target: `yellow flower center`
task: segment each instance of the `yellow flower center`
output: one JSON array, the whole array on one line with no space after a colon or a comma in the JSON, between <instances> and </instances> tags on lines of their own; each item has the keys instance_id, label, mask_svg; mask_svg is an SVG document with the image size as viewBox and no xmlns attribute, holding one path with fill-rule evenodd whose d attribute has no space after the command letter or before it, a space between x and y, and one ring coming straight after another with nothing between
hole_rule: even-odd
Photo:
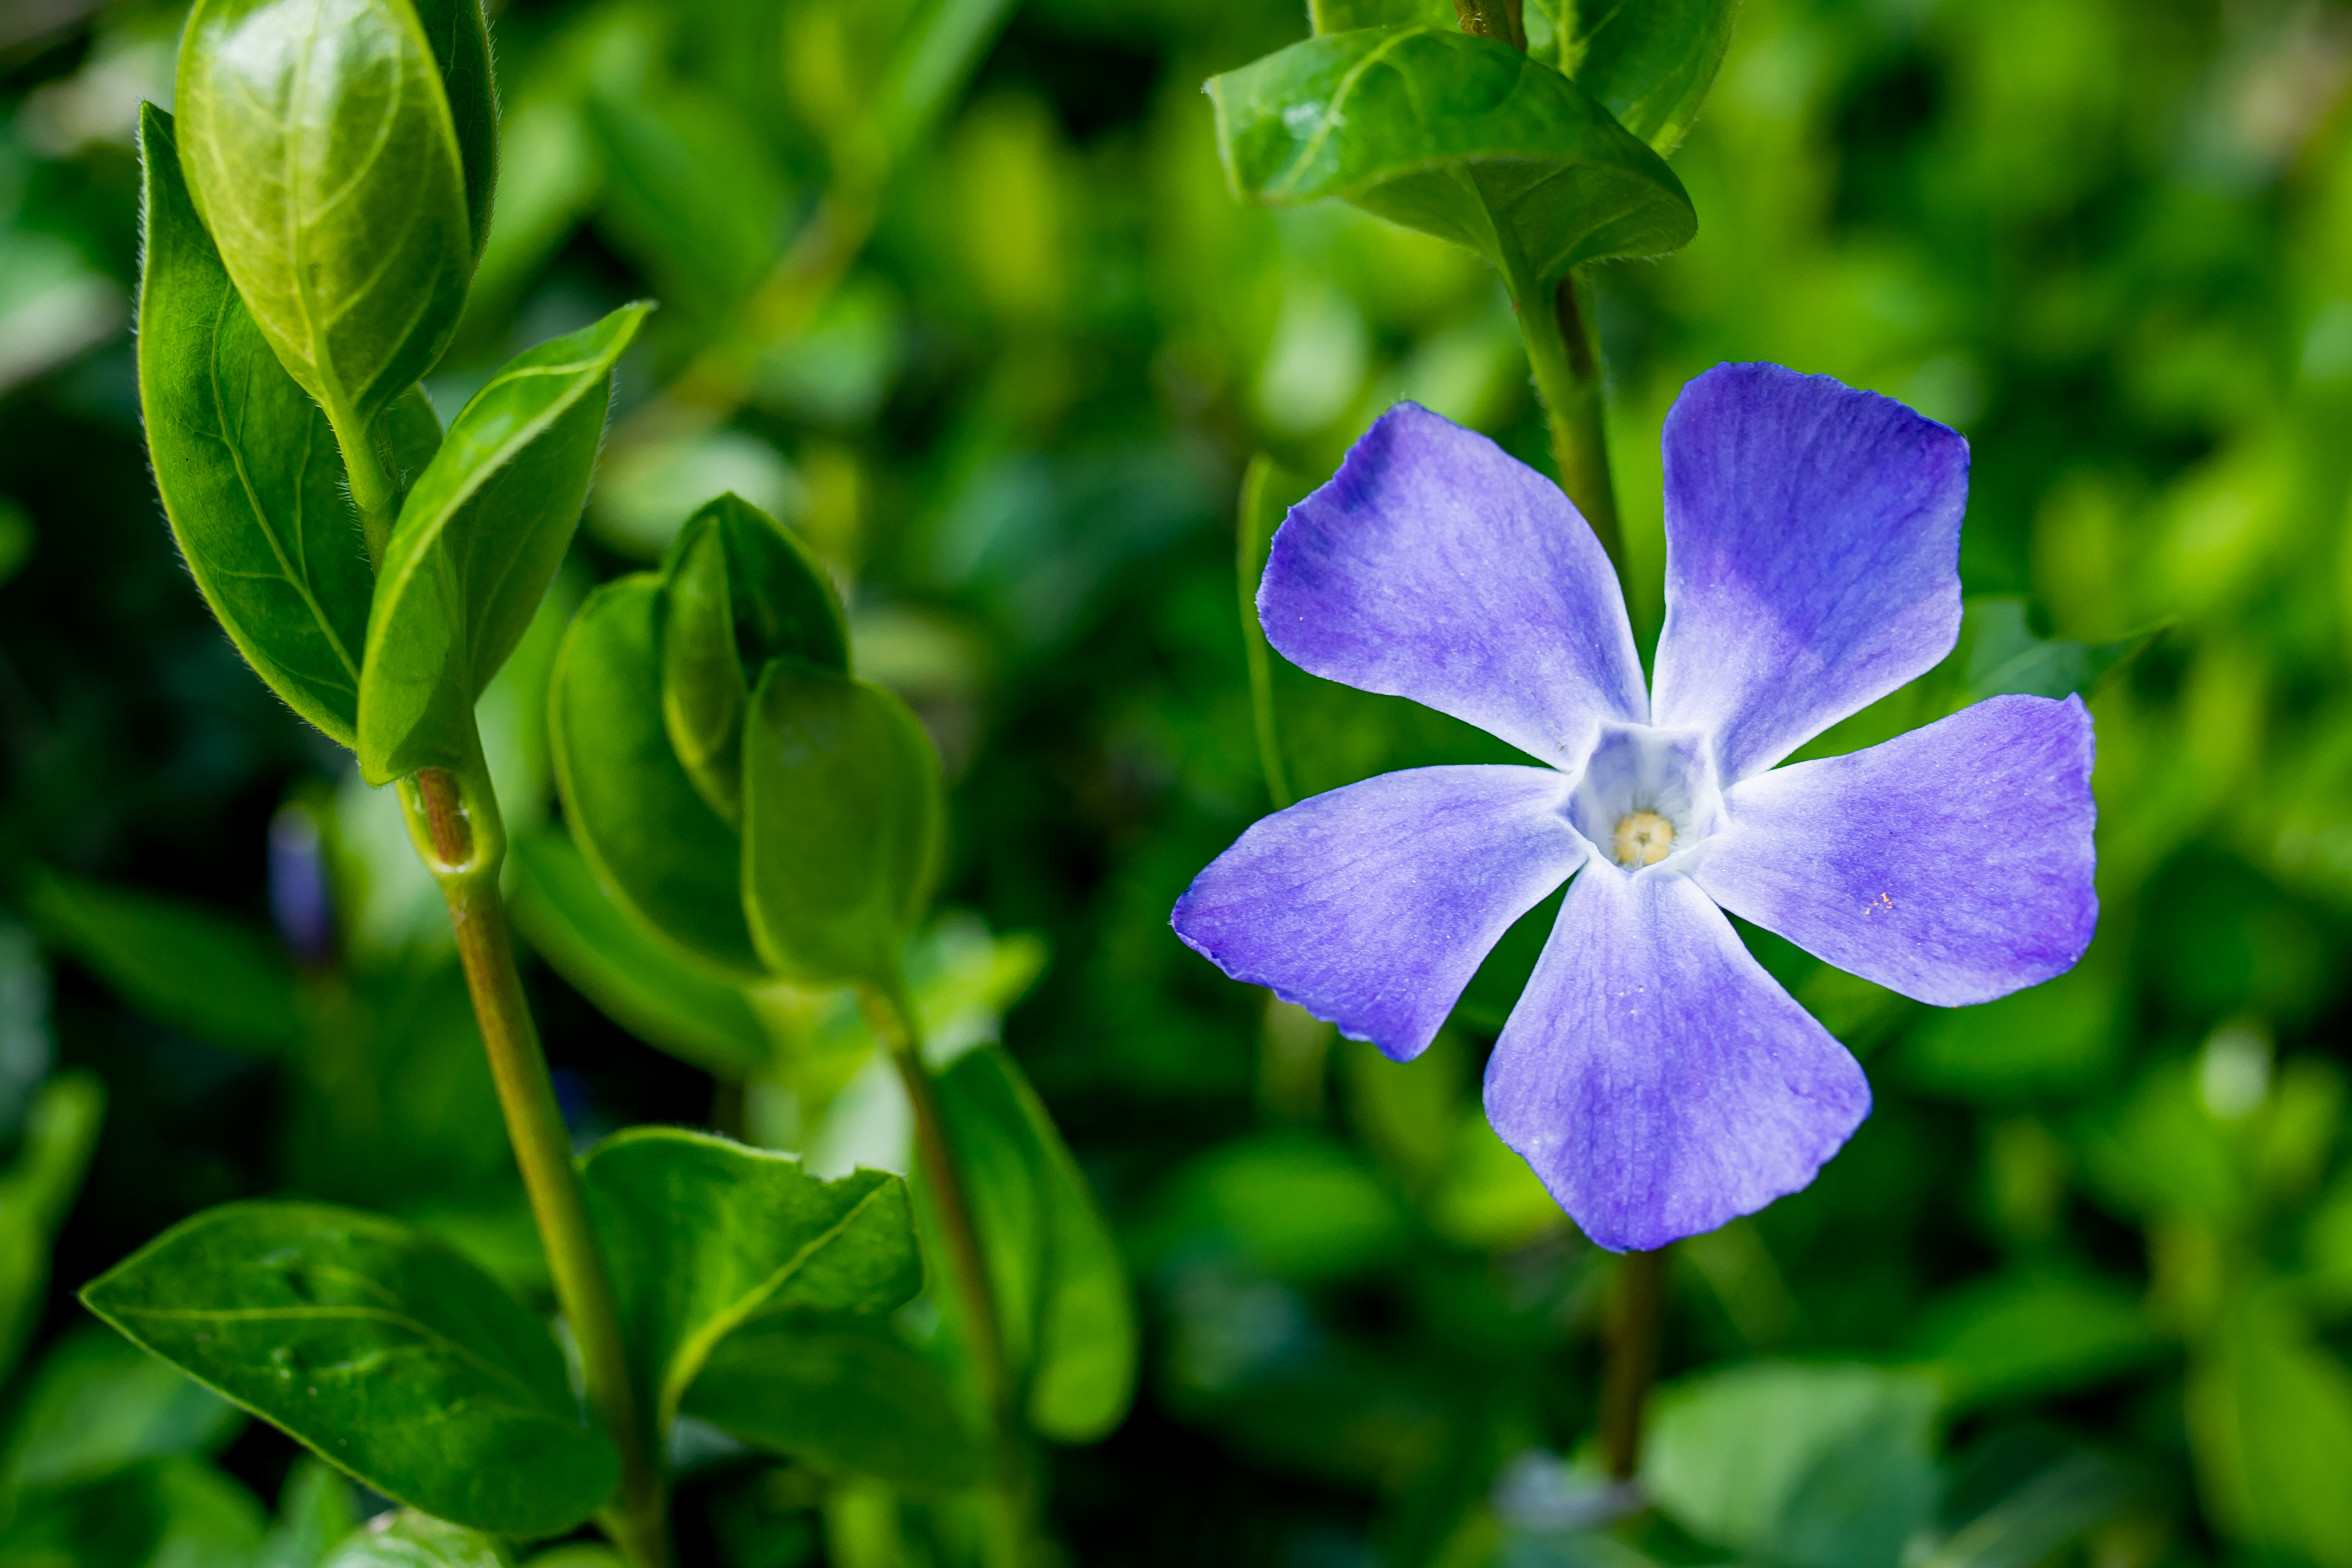
<instances>
[{"instance_id":1,"label":"yellow flower center","mask_svg":"<svg viewBox=\"0 0 2352 1568\"><path fill-rule=\"evenodd\" d=\"M1671 821L1649 810L1637 810L1622 817L1614 830L1612 850L1615 860L1621 866L1633 869L1660 862L1671 852L1675 836Z\"/></svg>"}]
</instances>

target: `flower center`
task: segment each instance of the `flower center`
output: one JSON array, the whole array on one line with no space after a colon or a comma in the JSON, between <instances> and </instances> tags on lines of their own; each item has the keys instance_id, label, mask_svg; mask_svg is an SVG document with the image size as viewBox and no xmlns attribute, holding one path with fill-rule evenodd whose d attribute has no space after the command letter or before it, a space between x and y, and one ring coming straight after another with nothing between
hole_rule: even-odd
<instances>
[{"instance_id":1,"label":"flower center","mask_svg":"<svg viewBox=\"0 0 2352 1568\"><path fill-rule=\"evenodd\" d=\"M1614 858L1620 866L1632 868L1656 864L1666 858L1673 848L1675 836L1674 825L1664 817L1651 810L1636 810L1623 816L1616 826L1612 847Z\"/></svg>"}]
</instances>

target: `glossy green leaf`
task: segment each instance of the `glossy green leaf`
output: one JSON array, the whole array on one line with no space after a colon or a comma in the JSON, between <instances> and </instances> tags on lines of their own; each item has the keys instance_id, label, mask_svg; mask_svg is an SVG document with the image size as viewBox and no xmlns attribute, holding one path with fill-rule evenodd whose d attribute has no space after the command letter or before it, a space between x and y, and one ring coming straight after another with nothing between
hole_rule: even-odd
<instances>
[{"instance_id":1,"label":"glossy green leaf","mask_svg":"<svg viewBox=\"0 0 2352 1568\"><path fill-rule=\"evenodd\" d=\"M938 1094L949 1137L986 1250L1009 1362L1026 1374L1026 1408L1031 1427L1041 1436L1065 1442L1091 1442L1118 1424L1133 1396L1139 1339L1124 1263L1082 1173L1016 1062L999 1046L984 1046L966 1053L938 1078Z\"/></svg>"},{"instance_id":2,"label":"glossy green leaf","mask_svg":"<svg viewBox=\"0 0 2352 1568\"><path fill-rule=\"evenodd\" d=\"M960 1413L958 1388L940 1363L907 1342L887 1319L781 1314L753 1321L720 1342L684 1399L682 1410L749 1443L834 1471L872 1476L924 1494L971 1485L984 1474L989 1453L974 1425Z\"/></svg>"},{"instance_id":3,"label":"glossy green leaf","mask_svg":"<svg viewBox=\"0 0 2352 1568\"><path fill-rule=\"evenodd\" d=\"M550 695L550 738L559 788L574 841L617 906L684 952L745 977L764 975L765 967L753 948L740 889L743 851L737 831L712 811L677 761L663 722L659 655L660 579L647 572L610 583L590 596L572 620L559 653Z\"/></svg>"},{"instance_id":4,"label":"glossy green leaf","mask_svg":"<svg viewBox=\"0 0 2352 1568\"><path fill-rule=\"evenodd\" d=\"M254 1568L317 1568L328 1552L361 1524L356 1489L341 1472L307 1453L296 1458L279 1489L276 1519L254 1562Z\"/></svg>"},{"instance_id":5,"label":"glossy green leaf","mask_svg":"<svg viewBox=\"0 0 2352 1568\"><path fill-rule=\"evenodd\" d=\"M768 1037L741 985L680 957L674 948L649 934L608 896L575 845L560 831L543 830L513 840L509 856L516 881L509 903L517 925L532 947L599 1008L639 1038L722 1079L740 1080L768 1064L772 1055Z\"/></svg>"},{"instance_id":6,"label":"glossy green leaf","mask_svg":"<svg viewBox=\"0 0 2352 1568\"><path fill-rule=\"evenodd\" d=\"M717 1343L757 1315L795 1310L881 1313L901 1306L920 1289L921 1272L904 1182L886 1173L860 1170L831 1183L808 1175L795 1158L673 1128L635 1128L604 1140L584 1161L582 1171L590 1209L612 1276L633 1366L656 1434L664 1432Z\"/></svg>"},{"instance_id":7,"label":"glossy green leaf","mask_svg":"<svg viewBox=\"0 0 2352 1568\"><path fill-rule=\"evenodd\" d=\"M100 1325L86 1323L54 1346L38 1364L13 1419L1 1476L9 1489L55 1488L97 1479L141 1461L166 1456L213 1454L223 1448L246 1423L242 1412L174 1368Z\"/></svg>"},{"instance_id":8,"label":"glossy green leaf","mask_svg":"<svg viewBox=\"0 0 2352 1568\"><path fill-rule=\"evenodd\" d=\"M1631 5L1620 0L1528 0L1530 51L1548 58L1631 132L1663 154L1671 153L1687 132L1717 76L1732 32L1738 0L1652 0Z\"/></svg>"},{"instance_id":9,"label":"glossy green leaf","mask_svg":"<svg viewBox=\"0 0 2352 1568\"><path fill-rule=\"evenodd\" d=\"M511 1568L515 1560L506 1543L496 1537L421 1513L412 1507L373 1521L344 1539L326 1557L319 1568Z\"/></svg>"},{"instance_id":10,"label":"glossy green leaf","mask_svg":"<svg viewBox=\"0 0 2352 1568\"><path fill-rule=\"evenodd\" d=\"M501 1532L541 1534L570 1529L604 1501L618 1471L611 1440L583 1424L560 1352L543 1324L475 1266L415 1228L378 1215L301 1203L235 1203L185 1220L84 1289L84 1304L135 1342L289 1433L378 1491L452 1521Z\"/></svg>"},{"instance_id":11,"label":"glossy green leaf","mask_svg":"<svg viewBox=\"0 0 2352 1568\"><path fill-rule=\"evenodd\" d=\"M264 1538L265 1520L260 1503L247 1489L205 1460L177 1457L150 1461L90 1484L20 1498L0 1537L0 1568L250 1568Z\"/></svg>"},{"instance_id":12,"label":"glossy green leaf","mask_svg":"<svg viewBox=\"0 0 2352 1568\"><path fill-rule=\"evenodd\" d=\"M458 150L474 259L478 261L488 235L499 161L498 109L487 19L480 0L411 0L438 68Z\"/></svg>"},{"instance_id":13,"label":"glossy green leaf","mask_svg":"<svg viewBox=\"0 0 2352 1568\"><path fill-rule=\"evenodd\" d=\"M1265 205L1291 205L1336 195L1391 220L1468 247L1493 260L1518 291L1554 279L1577 264L1611 258L1663 254L1689 241L1696 218L1679 182L1656 153L1558 72L1496 41L1426 26L1349 32L1309 39L1210 81L1221 153L1236 195Z\"/></svg>"},{"instance_id":14,"label":"glossy green leaf","mask_svg":"<svg viewBox=\"0 0 2352 1568\"><path fill-rule=\"evenodd\" d=\"M2334 1568L2352 1564L2352 1492L2342 1480L2352 1469L2352 1369L2315 1337L2288 1300L2274 1293L2242 1286L2233 1289L2191 1363L2185 1411L2200 1498L2226 1537L2252 1551Z\"/></svg>"},{"instance_id":15,"label":"glossy green leaf","mask_svg":"<svg viewBox=\"0 0 2352 1568\"><path fill-rule=\"evenodd\" d=\"M919 722L897 696L864 681L790 660L772 662L758 686L746 731L742 886L746 914L758 949L778 973L801 984L895 983L903 945L920 916L936 874L943 826L942 784L938 757Z\"/></svg>"},{"instance_id":16,"label":"glossy green leaf","mask_svg":"<svg viewBox=\"0 0 2352 1568\"><path fill-rule=\"evenodd\" d=\"M214 1044L258 1054L281 1055L298 1040L303 1028L293 967L275 941L211 910L160 896L45 871L28 888L27 909L46 939L89 968L136 1006L163 1023Z\"/></svg>"},{"instance_id":17,"label":"glossy green leaf","mask_svg":"<svg viewBox=\"0 0 2352 1568\"><path fill-rule=\"evenodd\" d=\"M651 307L639 303L619 309L594 325L519 354L469 400L404 501L375 585L360 686L357 750L363 775L379 785L431 765L465 769L475 758L473 704L527 629L571 541L593 469L610 394L611 371Z\"/></svg>"},{"instance_id":18,"label":"glossy green leaf","mask_svg":"<svg viewBox=\"0 0 2352 1568\"><path fill-rule=\"evenodd\" d=\"M460 314L475 253L463 155L436 57L410 0L199 0L184 32L175 91L182 159L196 205L254 321L288 370L349 437L435 364Z\"/></svg>"},{"instance_id":19,"label":"glossy green leaf","mask_svg":"<svg viewBox=\"0 0 2352 1568\"><path fill-rule=\"evenodd\" d=\"M849 667L845 618L824 569L792 532L730 492L709 502L689 520L669 552L664 566L662 683L664 720L679 761L712 808L733 823L740 815L742 727L752 687L768 660L784 657L845 674Z\"/></svg>"},{"instance_id":20,"label":"glossy green leaf","mask_svg":"<svg viewBox=\"0 0 2352 1568\"><path fill-rule=\"evenodd\" d=\"M1714 1373L1661 1393L1653 1407L1640 1477L1647 1492L1671 1519L1700 1540L1741 1554L1798 1568L1892 1568L1934 1502L1938 1480L1930 1446L1938 1391L1927 1378L1861 1365L1759 1363Z\"/></svg>"},{"instance_id":21,"label":"glossy green leaf","mask_svg":"<svg viewBox=\"0 0 2352 1568\"><path fill-rule=\"evenodd\" d=\"M187 194L168 114L146 104L140 125L144 244L137 347L141 401L157 484L181 553L211 609L247 662L294 710L345 747L354 744L360 669L373 581L344 485L341 458L323 413L281 365L236 292Z\"/></svg>"},{"instance_id":22,"label":"glossy green leaf","mask_svg":"<svg viewBox=\"0 0 2352 1568\"><path fill-rule=\"evenodd\" d=\"M58 1075L44 1083L28 1109L16 1157L0 1175L0 1378L13 1371L46 1306L53 1240L83 1182L103 1122L106 1092L97 1077L83 1068Z\"/></svg>"}]
</instances>

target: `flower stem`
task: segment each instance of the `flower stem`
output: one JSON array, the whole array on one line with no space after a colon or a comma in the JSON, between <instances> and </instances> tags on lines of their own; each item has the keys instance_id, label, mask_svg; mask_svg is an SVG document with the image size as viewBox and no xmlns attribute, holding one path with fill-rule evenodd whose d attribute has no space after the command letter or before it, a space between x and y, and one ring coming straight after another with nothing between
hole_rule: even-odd
<instances>
[{"instance_id":1,"label":"flower stem","mask_svg":"<svg viewBox=\"0 0 2352 1568\"><path fill-rule=\"evenodd\" d=\"M996 1308L975 1223L947 1134L934 1083L921 1057L918 1024L901 986L869 986L862 993L872 1027L888 1048L912 1108L919 1169L945 1238L953 1289L971 1341L973 1363L993 1436L1002 1447L1007 1433L1009 1390Z\"/></svg>"},{"instance_id":2,"label":"flower stem","mask_svg":"<svg viewBox=\"0 0 2352 1568\"><path fill-rule=\"evenodd\" d=\"M359 515L362 540L372 570L381 570L384 553L398 514L400 500L399 488L384 466L376 445L352 410L329 407L325 411L343 458L352 503Z\"/></svg>"},{"instance_id":3,"label":"flower stem","mask_svg":"<svg viewBox=\"0 0 2352 1568\"><path fill-rule=\"evenodd\" d=\"M1600 1434L1603 1458L1612 1478L1629 1480L1638 1469L1644 1402L1658 1365L1667 1252L1664 1248L1627 1253L1620 1266L1601 1400Z\"/></svg>"},{"instance_id":4,"label":"flower stem","mask_svg":"<svg viewBox=\"0 0 2352 1568\"><path fill-rule=\"evenodd\" d=\"M1276 811L1287 808L1294 800L1280 747L1272 688L1270 647L1257 615L1255 596L1266 557L1268 495L1276 467L1270 458L1262 453L1254 458L1244 474L1240 497L1237 538L1237 584L1240 616L1259 752L1268 794Z\"/></svg>"},{"instance_id":5,"label":"flower stem","mask_svg":"<svg viewBox=\"0 0 2352 1568\"><path fill-rule=\"evenodd\" d=\"M425 768L401 787L416 847L442 889L509 1133L544 1247L556 1298L582 1353L589 1405L621 1450L621 1480L598 1521L633 1568L670 1568L663 1484L639 1419L611 1282L593 1238L569 1137L555 1098L547 1064L522 991L498 881L505 838L485 771L478 765L465 781L443 768Z\"/></svg>"},{"instance_id":6,"label":"flower stem","mask_svg":"<svg viewBox=\"0 0 2352 1568\"><path fill-rule=\"evenodd\" d=\"M1622 583L1626 568L1606 442L1601 366L1590 327L1591 310L1589 292L1572 272L1548 286L1511 280L1536 384L1544 404L1560 484L1597 535Z\"/></svg>"}]
</instances>

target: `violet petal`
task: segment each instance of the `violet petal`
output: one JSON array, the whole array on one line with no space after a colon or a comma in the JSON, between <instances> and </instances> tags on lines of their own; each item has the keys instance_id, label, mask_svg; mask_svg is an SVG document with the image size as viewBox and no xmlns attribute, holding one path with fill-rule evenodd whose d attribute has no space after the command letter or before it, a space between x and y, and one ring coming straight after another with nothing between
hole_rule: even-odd
<instances>
[{"instance_id":1,"label":"violet petal","mask_svg":"<svg viewBox=\"0 0 2352 1568\"><path fill-rule=\"evenodd\" d=\"M2061 974L2080 958L2095 927L2092 722L2080 699L1999 696L1871 749L1767 772L1727 792L1725 822L1706 843L1695 878L1722 906L1842 968L1921 1001L1946 1006L1984 1002Z\"/></svg>"},{"instance_id":2,"label":"violet petal","mask_svg":"<svg viewBox=\"0 0 2352 1568\"><path fill-rule=\"evenodd\" d=\"M1888 398L1769 364L1725 364L1687 384L1667 417L1664 436L1667 607L1655 664L1655 723L1711 731L1725 787L1771 765L1813 735L1932 668L1955 644L1962 613L1956 560L1969 466L1966 440Z\"/></svg>"},{"instance_id":3,"label":"violet petal","mask_svg":"<svg viewBox=\"0 0 2352 1568\"><path fill-rule=\"evenodd\" d=\"M1757 964L1722 913L1687 877L1627 874L1595 860L1571 884L1545 951L1488 1063L1484 1093L1487 1115L1502 1141L1527 1159L1552 1195L1593 1241L1612 1250L1648 1249L1716 1227L1807 1185L1869 1112L1870 1089L1855 1059Z\"/></svg>"},{"instance_id":4,"label":"violet petal","mask_svg":"<svg viewBox=\"0 0 2352 1568\"><path fill-rule=\"evenodd\" d=\"M1354 445L1334 479L1293 508L1276 534L1256 603L1271 645L1302 669L1361 689L1409 698L1480 727L1554 766L1578 766L1603 719L1641 721L1648 712L1641 669L1615 574L1591 529L1557 486L1486 439L1413 404L1398 404Z\"/></svg>"},{"instance_id":5,"label":"violet petal","mask_svg":"<svg viewBox=\"0 0 2352 1568\"><path fill-rule=\"evenodd\" d=\"M1486 954L1512 922L1567 879L1588 851L1563 815L1572 780L1554 771L1526 767L1455 765L1395 772L1313 797L1257 823L1198 876L1175 907L1171 922L1180 937L1234 979L1265 987L1401 1061L1427 1047Z\"/></svg>"}]
</instances>

